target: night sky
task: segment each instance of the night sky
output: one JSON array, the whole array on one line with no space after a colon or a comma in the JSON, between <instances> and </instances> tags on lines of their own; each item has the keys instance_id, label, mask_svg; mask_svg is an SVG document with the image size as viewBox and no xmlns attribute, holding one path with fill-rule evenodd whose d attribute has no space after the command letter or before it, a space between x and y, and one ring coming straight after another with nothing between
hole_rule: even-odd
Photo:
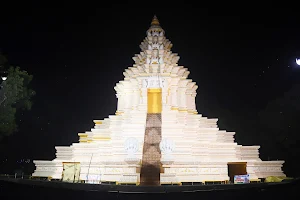
<instances>
[{"instance_id":1,"label":"night sky","mask_svg":"<svg viewBox=\"0 0 300 200\"><path fill-rule=\"evenodd\" d=\"M153 16L157 15L166 36L173 44L172 51L180 55L179 64L191 70L189 77L199 85L196 102L198 112L210 118L217 118L221 121L228 117L234 119L237 126L241 120L251 120L271 101L281 96L295 84L300 82L300 69L295 62L295 58L300 56L300 39L299 16L274 11L246 11L242 14L218 13L202 8L185 6L157 8L149 3L149 10L144 6L134 8L129 5L116 4L104 7L93 5L74 5L30 5L26 4L26 8L21 6L8 14L1 14L0 27L0 48L12 65L19 66L34 76L31 86L36 92L32 109L18 115L19 132L1 141L1 154L8 158L53 159L55 155L54 146L69 145L78 141L77 133L88 131L93 127L93 120L105 118L115 113L117 101L113 87L116 83L124 78L123 71L134 64L132 57L140 52L139 45L144 38ZM247 127L243 127L241 131L235 133L237 143L261 145L260 140L246 131ZM229 110L231 115L222 115L223 110ZM262 150L261 155L266 158L267 153ZM227 129L235 131L234 126Z\"/></svg>"}]
</instances>

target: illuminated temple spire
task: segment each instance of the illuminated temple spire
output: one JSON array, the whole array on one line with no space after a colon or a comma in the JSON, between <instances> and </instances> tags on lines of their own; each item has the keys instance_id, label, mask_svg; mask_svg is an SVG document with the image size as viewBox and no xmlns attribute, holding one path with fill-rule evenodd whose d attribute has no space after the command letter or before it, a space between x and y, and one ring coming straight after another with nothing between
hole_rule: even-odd
<instances>
[{"instance_id":1,"label":"illuminated temple spire","mask_svg":"<svg viewBox=\"0 0 300 200\"><path fill-rule=\"evenodd\" d=\"M155 14L152 20L151 25L151 26L156 25L160 26L158 25L160 25L159 21L156 16Z\"/></svg>"}]
</instances>

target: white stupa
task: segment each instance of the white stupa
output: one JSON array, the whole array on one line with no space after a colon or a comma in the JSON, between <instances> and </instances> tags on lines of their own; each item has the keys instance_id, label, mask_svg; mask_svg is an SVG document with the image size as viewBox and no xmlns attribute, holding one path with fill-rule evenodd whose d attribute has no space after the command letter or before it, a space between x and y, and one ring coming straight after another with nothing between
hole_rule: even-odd
<instances>
[{"instance_id":1,"label":"white stupa","mask_svg":"<svg viewBox=\"0 0 300 200\"><path fill-rule=\"evenodd\" d=\"M142 176L146 179L150 177L156 177L151 181L160 184L176 184L212 181L228 181L234 174L249 174L250 179L254 180L271 176L286 176L282 171L283 161L262 161L259 157L259 146L246 146L238 145L234 140L234 132L227 132L218 128L216 119L208 119L197 112L195 102L197 84L188 78L189 72L187 68L178 65L179 56L171 51L172 44L165 36L165 32L161 27L156 17L154 17L146 36L140 46L141 52L133 57L135 64L124 71L125 79L116 84L115 88L118 101L116 114L102 120L94 120L95 126L91 130L84 133L79 133L80 141L69 146L56 146L56 159L49 161L35 160L36 169L32 175L34 177L47 177L51 179L61 179L65 181L83 181L96 183L103 182L114 182L118 184L126 183L137 184L144 182ZM147 163L156 169L146 171Z\"/></svg>"}]
</instances>

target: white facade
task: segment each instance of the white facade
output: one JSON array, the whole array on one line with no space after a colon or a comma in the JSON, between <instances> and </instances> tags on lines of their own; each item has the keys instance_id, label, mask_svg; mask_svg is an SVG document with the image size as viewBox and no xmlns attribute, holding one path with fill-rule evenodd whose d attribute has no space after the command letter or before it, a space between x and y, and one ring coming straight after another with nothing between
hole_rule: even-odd
<instances>
[{"instance_id":1,"label":"white facade","mask_svg":"<svg viewBox=\"0 0 300 200\"><path fill-rule=\"evenodd\" d=\"M142 154L147 112L147 88L162 88L162 141L161 145L162 157L161 161L163 165L164 171L161 175L161 183L201 182L214 180L219 181L225 181L229 179L227 166L227 162L247 162L247 170L251 179L264 178L268 176L285 176L281 169L284 161L262 161L259 157L259 146L240 146L234 140L234 133L220 130L217 125L217 119L208 119L197 112L195 101L197 86L195 82L188 78L189 72L187 68L178 65L179 56L171 51L172 44L165 36L164 30L160 27L158 20L154 18L145 38L140 46L141 52L133 57L135 64L124 71L125 78L114 87L118 101L116 114L102 120L94 120L95 126L89 131L79 134L80 138L79 143L74 143L70 146L62 147L56 147L56 158L51 161L34 161L36 169L32 176L51 177L55 179L62 179L63 162L80 162L80 179L85 180L90 176L100 177L101 181L110 181L120 183L139 183L139 171Z\"/></svg>"}]
</instances>

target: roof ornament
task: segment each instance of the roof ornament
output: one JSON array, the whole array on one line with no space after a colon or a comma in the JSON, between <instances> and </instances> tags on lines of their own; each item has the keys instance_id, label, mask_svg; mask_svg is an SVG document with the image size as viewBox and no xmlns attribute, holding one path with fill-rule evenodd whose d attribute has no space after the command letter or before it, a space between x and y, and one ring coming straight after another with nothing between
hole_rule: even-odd
<instances>
[{"instance_id":1,"label":"roof ornament","mask_svg":"<svg viewBox=\"0 0 300 200\"><path fill-rule=\"evenodd\" d=\"M155 25L159 26L160 24L155 14L152 20L151 25L151 26Z\"/></svg>"}]
</instances>

